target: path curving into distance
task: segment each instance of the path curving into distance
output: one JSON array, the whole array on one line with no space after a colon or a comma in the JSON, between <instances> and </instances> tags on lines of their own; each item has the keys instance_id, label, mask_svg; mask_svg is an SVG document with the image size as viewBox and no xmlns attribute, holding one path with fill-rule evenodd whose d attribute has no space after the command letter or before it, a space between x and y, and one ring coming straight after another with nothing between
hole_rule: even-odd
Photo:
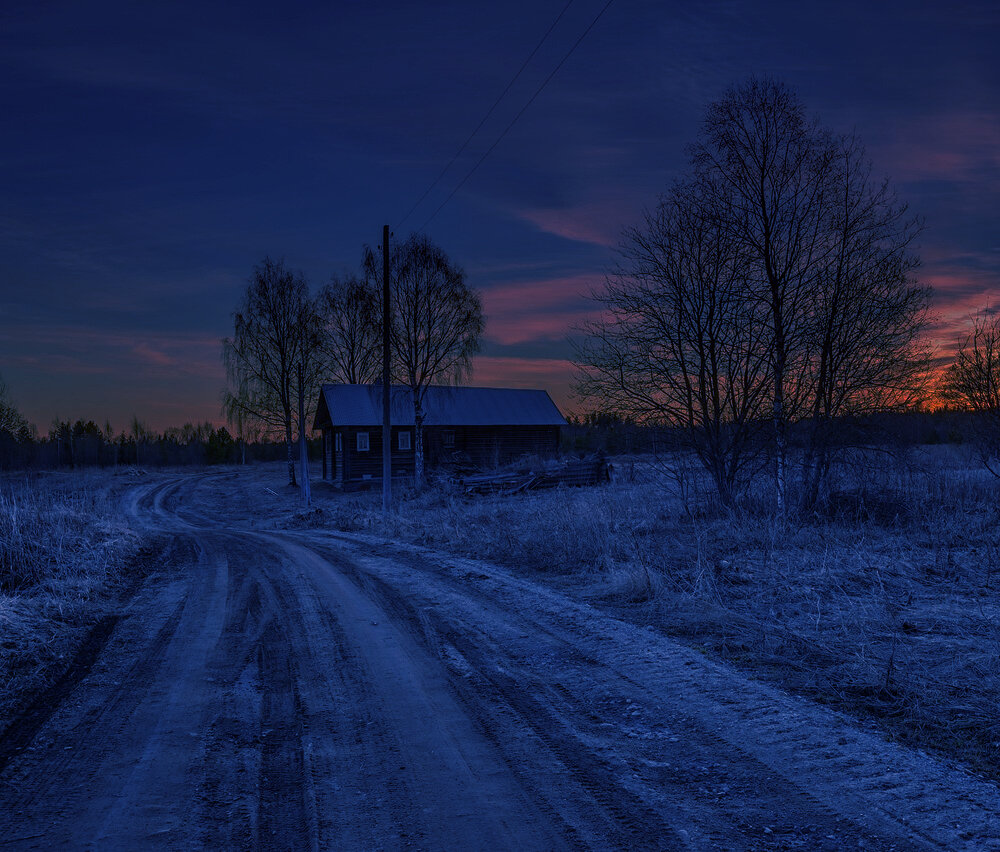
<instances>
[{"instance_id":1,"label":"path curving into distance","mask_svg":"<svg viewBox=\"0 0 1000 852\"><path fill-rule=\"evenodd\" d=\"M0 743L0 849L597 850L919 849L1000 850L1000 799L997 788L919 752L888 743L844 717L782 693L647 629L638 628L497 566L355 535L247 530L214 515L203 494L222 478L202 475L155 481L130 491L126 508L163 543L158 566L116 620L97 629L42 714Z\"/></svg>"}]
</instances>

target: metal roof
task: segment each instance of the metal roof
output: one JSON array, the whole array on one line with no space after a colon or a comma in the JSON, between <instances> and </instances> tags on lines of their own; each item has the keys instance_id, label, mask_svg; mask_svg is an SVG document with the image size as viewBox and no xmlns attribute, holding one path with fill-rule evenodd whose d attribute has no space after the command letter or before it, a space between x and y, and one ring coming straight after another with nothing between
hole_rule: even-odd
<instances>
[{"instance_id":1,"label":"metal roof","mask_svg":"<svg viewBox=\"0 0 1000 852\"><path fill-rule=\"evenodd\" d=\"M430 386L426 390L424 426L463 426L565 426L566 422L546 391L537 389ZM323 386L316 414L314 429L329 424L335 426L382 426L382 384L356 385L331 384ZM394 425L406 426L415 424L411 388L394 384L391 388L391 420Z\"/></svg>"}]
</instances>

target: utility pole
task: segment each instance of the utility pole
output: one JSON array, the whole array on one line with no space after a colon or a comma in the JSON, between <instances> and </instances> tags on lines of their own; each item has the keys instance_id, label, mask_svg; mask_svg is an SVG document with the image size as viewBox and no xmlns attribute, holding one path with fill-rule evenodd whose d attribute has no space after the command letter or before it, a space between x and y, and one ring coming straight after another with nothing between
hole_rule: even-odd
<instances>
[{"instance_id":1,"label":"utility pole","mask_svg":"<svg viewBox=\"0 0 1000 852\"><path fill-rule=\"evenodd\" d=\"M390 368L390 315L389 256L389 226L384 224L382 242L383 272L382 324L383 334L382 346L383 362L382 380L383 388L383 414L382 437L383 471L382 506L384 515L388 516L391 504L391 401Z\"/></svg>"},{"instance_id":2,"label":"utility pole","mask_svg":"<svg viewBox=\"0 0 1000 852\"><path fill-rule=\"evenodd\" d=\"M298 387L299 447L300 451L301 481L301 491L303 502L307 509L311 504L311 491L308 467L308 451L306 435L305 406L304 398L305 394L304 375L304 366L300 357L297 369Z\"/></svg>"}]
</instances>

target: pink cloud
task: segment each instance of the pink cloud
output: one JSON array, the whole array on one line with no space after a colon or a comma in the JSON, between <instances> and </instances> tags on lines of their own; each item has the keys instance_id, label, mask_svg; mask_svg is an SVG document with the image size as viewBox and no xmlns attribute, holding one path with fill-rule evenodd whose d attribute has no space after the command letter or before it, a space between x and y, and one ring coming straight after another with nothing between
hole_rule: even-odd
<instances>
[{"instance_id":1,"label":"pink cloud","mask_svg":"<svg viewBox=\"0 0 1000 852\"><path fill-rule=\"evenodd\" d=\"M926 335L929 342L936 346L943 357L954 353L958 340L965 335L971 324L971 317L987 307L1000 307L1000 284L988 270L950 266L946 263L940 263L923 275L922 280L934 288L933 304L935 316Z\"/></svg>"},{"instance_id":2,"label":"pink cloud","mask_svg":"<svg viewBox=\"0 0 1000 852\"><path fill-rule=\"evenodd\" d=\"M881 160L890 165L894 178L901 180L945 179L950 180L976 180L983 170L1000 168L1000 119L995 114L973 112L921 117L908 127L894 128L893 141L879 152Z\"/></svg>"},{"instance_id":3,"label":"pink cloud","mask_svg":"<svg viewBox=\"0 0 1000 852\"><path fill-rule=\"evenodd\" d=\"M58 374L108 374L121 372L123 365L151 376L183 374L221 378L224 374L220 361L221 345L217 336L163 332L150 332L139 335L120 331L105 331L75 326L21 325L0 337L0 352L7 348L11 360L17 360L24 365Z\"/></svg>"},{"instance_id":4,"label":"pink cloud","mask_svg":"<svg viewBox=\"0 0 1000 852\"><path fill-rule=\"evenodd\" d=\"M564 340L576 327L597 316L597 311L580 310L567 311L535 316L512 316L490 321L488 338L504 345L519 344L540 341Z\"/></svg>"},{"instance_id":5,"label":"pink cloud","mask_svg":"<svg viewBox=\"0 0 1000 852\"><path fill-rule=\"evenodd\" d=\"M574 276L562 278L504 284L486 290L483 295L484 307L487 317L487 336L491 339L507 345L533 341L562 339L577 325L599 313L599 307L587 297L600 281L600 276Z\"/></svg>"},{"instance_id":6,"label":"pink cloud","mask_svg":"<svg viewBox=\"0 0 1000 852\"><path fill-rule=\"evenodd\" d=\"M150 364L160 366L174 366L177 362L174 358L161 351L153 349L144 343L140 342L131 348L132 353L142 360Z\"/></svg>"},{"instance_id":7,"label":"pink cloud","mask_svg":"<svg viewBox=\"0 0 1000 852\"><path fill-rule=\"evenodd\" d=\"M517 217L532 224L540 230L567 239L599 246L612 248L618 245L623 228L632 222L636 215L635 205L617 197L592 201L567 208L530 208L513 211Z\"/></svg>"},{"instance_id":8,"label":"pink cloud","mask_svg":"<svg viewBox=\"0 0 1000 852\"><path fill-rule=\"evenodd\" d=\"M587 298L595 287L601 284L602 276L598 275L582 275L502 284L486 290L483 295L486 307L492 312L503 312L517 310L523 310L528 306L536 309L555 306Z\"/></svg>"}]
</instances>

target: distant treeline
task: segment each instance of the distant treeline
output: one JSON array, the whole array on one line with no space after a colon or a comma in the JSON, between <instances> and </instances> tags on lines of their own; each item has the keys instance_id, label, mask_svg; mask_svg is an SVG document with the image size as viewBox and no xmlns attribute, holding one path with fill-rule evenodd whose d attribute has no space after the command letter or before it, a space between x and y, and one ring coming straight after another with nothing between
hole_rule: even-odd
<instances>
[{"instance_id":1,"label":"distant treeline","mask_svg":"<svg viewBox=\"0 0 1000 852\"><path fill-rule=\"evenodd\" d=\"M98 427L93 421L55 422L46 436L38 437L33 428L21 428L16 433L0 428L0 470L127 466L160 467L231 464L285 460L287 451L283 441L274 442L265 437L246 442L233 437L224 425L217 428L209 423L191 424L157 433L140 426L133 435ZM925 444L961 444L974 438L974 414L966 411L944 410L881 414L862 420L842 420L839 432L844 445L878 444L904 447ZM606 413L594 412L581 416L570 416L561 433L561 452L580 456L600 451L610 455L671 451L679 444L676 430L644 425ZM309 458L321 458L320 438L309 440ZM795 446L795 428L789 437Z\"/></svg>"},{"instance_id":2,"label":"distant treeline","mask_svg":"<svg viewBox=\"0 0 1000 852\"><path fill-rule=\"evenodd\" d=\"M975 439L975 416L973 412L951 409L873 415L864 419L842 418L838 430L841 443L846 446L879 444L899 447L940 444L962 444ZM679 443L676 430L641 424L608 413L592 412L581 416L569 416L561 434L561 448L564 453L583 454L602 452L611 455L633 453L652 453L670 450ZM790 442L794 447L797 429L793 426L790 433Z\"/></svg>"},{"instance_id":3,"label":"distant treeline","mask_svg":"<svg viewBox=\"0 0 1000 852\"><path fill-rule=\"evenodd\" d=\"M196 465L231 464L284 459L286 451L284 443L274 443L266 438L244 441L234 438L224 426L216 428L211 423L189 424L157 433L135 422L131 435L121 431L116 436L107 424L103 429L92 421L55 421L46 436L38 436L33 427L20 428L13 433L0 427L0 470L127 466L162 467ZM310 442L310 456L319 457L319 440Z\"/></svg>"}]
</instances>

